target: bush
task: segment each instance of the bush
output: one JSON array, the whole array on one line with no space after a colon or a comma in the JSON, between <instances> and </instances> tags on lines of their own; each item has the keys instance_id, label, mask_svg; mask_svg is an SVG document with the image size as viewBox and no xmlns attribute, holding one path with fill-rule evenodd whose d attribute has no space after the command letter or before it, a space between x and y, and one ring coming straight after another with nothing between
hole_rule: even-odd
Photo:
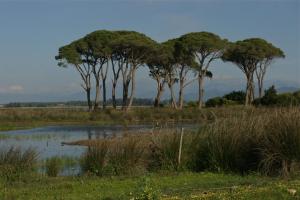
<instances>
[{"instance_id":1,"label":"bush","mask_svg":"<svg viewBox=\"0 0 300 200\"><path fill-rule=\"evenodd\" d=\"M206 101L205 105L208 107L215 107L222 106L224 103L224 99L221 97L214 97L216 98L212 98Z\"/></svg>"},{"instance_id":2,"label":"bush","mask_svg":"<svg viewBox=\"0 0 300 200\"><path fill-rule=\"evenodd\" d=\"M54 177L58 176L58 175L62 169L63 165L62 160L58 157L53 157L48 159L47 158L45 165L46 170L46 174L49 176Z\"/></svg>"},{"instance_id":3,"label":"bush","mask_svg":"<svg viewBox=\"0 0 300 200\"><path fill-rule=\"evenodd\" d=\"M189 101L187 104L187 107L194 108L198 107L197 106L197 102L193 101Z\"/></svg>"},{"instance_id":4,"label":"bush","mask_svg":"<svg viewBox=\"0 0 300 200\"><path fill-rule=\"evenodd\" d=\"M206 102L206 106L209 107L217 107L229 105L235 105L239 104L235 101L229 100L225 98L217 97L210 99Z\"/></svg>"},{"instance_id":5,"label":"bush","mask_svg":"<svg viewBox=\"0 0 300 200\"><path fill-rule=\"evenodd\" d=\"M262 98L258 99L255 99L253 103L255 105L276 106L295 106L300 105L300 91L298 91L293 93L289 93L277 94L277 92L274 86L271 86L269 89L265 90L265 94Z\"/></svg>"},{"instance_id":6,"label":"bush","mask_svg":"<svg viewBox=\"0 0 300 200\"><path fill-rule=\"evenodd\" d=\"M223 98L227 99L228 100L234 101L240 104L244 104L246 96L246 93L242 91L234 91L230 93L223 96Z\"/></svg>"}]
</instances>

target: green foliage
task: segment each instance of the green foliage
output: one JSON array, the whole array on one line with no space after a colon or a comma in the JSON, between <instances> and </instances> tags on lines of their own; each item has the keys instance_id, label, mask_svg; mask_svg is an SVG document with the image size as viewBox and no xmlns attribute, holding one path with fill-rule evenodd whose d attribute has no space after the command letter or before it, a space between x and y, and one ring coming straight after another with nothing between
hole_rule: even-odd
<instances>
[{"instance_id":1,"label":"green foliage","mask_svg":"<svg viewBox=\"0 0 300 200\"><path fill-rule=\"evenodd\" d=\"M263 97L259 99L257 99L253 102L255 106L256 105L273 106L295 106L300 105L300 101L299 92L300 91L292 93L287 93L277 94L277 92L275 88L275 86L271 86L269 89L265 90L265 93Z\"/></svg>"},{"instance_id":2,"label":"green foliage","mask_svg":"<svg viewBox=\"0 0 300 200\"><path fill-rule=\"evenodd\" d=\"M229 105L235 105L238 103L235 101L229 100L223 97L224 98L220 97L216 97L214 98L208 99L205 104L208 107L217 107Z\"/></svg>"},{"instance_id":3,"label":"green foliage","mask_svg":"<svg viewBox=\"0 0 300 200\"><path fill-rule=\"evenodd\" d=\"M45 163L45 170L47 175L51 177L55 177L58 176L63 167L63 161L58 157L53 157L48 159L47 159Z\"/></svg>"},{"instance_id":4,"label":"green foliage","mask_svg":"<svg viewBox=\"0 0 300 200\"><path fill-rule=\"evenodd\" d=\"M180 37L180 39L183 43L183 47L188 51L194 53L206 54L208 55L219 51L224 49L227 44L227 40L223 40L217 35L212 33L206 32L191 32L193 33L188 33Z\"/></svg>"},{"instance_id":5,"label":"green foliage","mask_svg":"<svg viewBox=\"0 0 300 200\"><path fill-rule=\"evenodd\" d=\"M224 99L225 97L225 99L237 102L240 104L243 104L245 100L246 96L246 93L243 91L234 91L232 92L231 92L223 96Z\"/></svg>"},{"instance_id":6,"label":"green foliage","mask_svg":"<svg viewBox=\"0 0 300 200\"><path fill-rule=\"evenodd\" d=\"M161 199L160 196L159 191L153 187L153 183L149 180L151 179L144 177L146 178L141 179L140 182L137 183L136 189L133 194L131 200L157 200Z\"/></svg>"},{"instance_id":7,"label":"green foliage","mask_svg":"<svg viewBox=\"0 0 300 200\"><path fill-rule=\"evenodd\" d=\"M194 108L198 107L197 106L197 102L193 101L189 101L187 104L187 107Z\"/></svg>"},{"instance_id":8,"label":"green foliage","mask_svg":"<svg viewBox=\"0 0 300 200\"><path fill-rule=\"evenodd\" d=\"M226 50L222 57L223 61L229 61L241 66L246 69L255 71L254 70L256 69L258 63L263 60L270 57L284 57L284 55L282 51L278 48L274 47L271 43L269 43L265 40L258 38L249 38L251 39L246 39L242 41L237 41L236 43L232 43Z\"/></svg>"}]
</instances>

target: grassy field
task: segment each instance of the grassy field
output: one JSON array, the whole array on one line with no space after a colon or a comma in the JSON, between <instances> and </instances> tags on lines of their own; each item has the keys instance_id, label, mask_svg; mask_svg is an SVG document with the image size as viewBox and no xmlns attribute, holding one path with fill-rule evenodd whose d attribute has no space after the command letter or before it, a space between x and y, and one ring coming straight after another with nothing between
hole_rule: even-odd
<instances>
[{"instance_id":1,"label":"grassy field","mask_svg":"<svg viewBox=\"0 0 300 200\"><path fill-rule=\"evenodd\" d=\"M300 181L296 179L287 181L273 178L253 176L242 176L207 173L180 173L182 174L158 175L148 175L143 178L125 178L117 177L108 178L86 177L59 177L55 178L37 177L30 179L24 182L20 182L9 185L1 185L0 195L0 199L6 200L11 199L41 199L45 200L62 199L92 199L98 200L105 199L132 199L141 191L150 191L150 193L158 195L159 199L250 199L260 199L264 200L269 199L299 199Z\"/></svg>"},{"instance_id":2,"label":"grassy field","mask_svg":"<svg viewBox=\"0 0 300 200\"><path fill-rule=\"evenodd\" d=\"M186 108L182 110L176 110L169 108L134 108L128 112L124 112L120 110L106 109L108 110L100 110L96 112L88 112L83 109L52 108L0 108L0 131L20 129L25 129L50 125L71 125L75 124L86 125L112 125L117 124L121 125L138 124L145 124L186 123L204 123L208 121L211 121L217 118L227 118L234 115L241 115L252 112L263 113L273 109L271 108L247 108L239 106L232 106L234 107L212 108L208 108L200 110L193 108Z\"/></svg>"}]
</instances>

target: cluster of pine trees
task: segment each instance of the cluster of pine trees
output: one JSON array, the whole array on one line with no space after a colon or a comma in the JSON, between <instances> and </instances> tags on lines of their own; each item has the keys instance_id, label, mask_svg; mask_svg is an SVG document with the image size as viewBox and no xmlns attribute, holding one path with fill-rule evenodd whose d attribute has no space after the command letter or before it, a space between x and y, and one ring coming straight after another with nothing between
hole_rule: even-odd
<instances>
[{"instance_id":1,"label":"cluster of pine trees","mask_svg":"<svg viewBox=\"0 0 300 200\"><path fill-rule=\"evenodd\" d=\"M257 78L259 92L259 96L263 97L263 81L267 69L275 58L282 58L285 56L282 50L276 47L272 44L260 38L252 38L235 42L231 42L213 33L205 32L194 32L185 34L176 39L171 39L165 42L159 43L144 34L133 31L117 31L99 30L89 34L60 48L57 57L58 65L62 67L73 66L78 72L82 80L82 86L86 93L87 100L90 111L91 110L100 108L100 98L102 89L102 107L106 109L107 103L107 75L110 69L113 76L111 81L112 91L112 104L115 109L117 105L116 88L118 84L122 83L122 110L128 110L132 105L136 88L136 71L141 67L149 67L149 76L156 81L157 89L154 106L159 106L164 88L168 87L170 91L172 106L176 109L182 109L184 102L184 88L195 80L199 84L197 105L200 109L204 104L204 82L206 77L212 77L212 73L209 69L211 63L218 59L228 62L234 63L245 75L247 82L246 88L245 105L251 104L254 98L254 78ZM95 100L91 99L92 82L93 78L95 83ZM174 87L175 84L179 84L178 95L175 94ZM194 78L187 74L192 71L196 74Z\"/></svg>"}]
</instances>

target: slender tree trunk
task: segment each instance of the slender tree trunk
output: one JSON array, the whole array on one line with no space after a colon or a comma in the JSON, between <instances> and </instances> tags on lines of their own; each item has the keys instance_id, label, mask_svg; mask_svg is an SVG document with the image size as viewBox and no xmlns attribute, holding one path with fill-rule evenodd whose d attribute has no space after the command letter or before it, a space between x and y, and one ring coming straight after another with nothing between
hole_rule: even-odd
<instances>
[{"instance_id":1,"label":"slender tree trunk","mask_svg":"<svg viewBox=\"0 0 300 200\"><path fill-rule=\"evenodd\" d=\"M159 107L162 93L163 92L164 84L165 83L160 83L159 79L158 81L157 79L157 93L154 103L154 107Z\"/></svg>"},{"instance_id":2,"label":"slender tree trunk","mask_svg":"<svg viewBox=\"0 0 300 200\"><path fill-rule=\"evenodd\" d=\"M89 111L93 110L92 109L91 96L91 88L87 88L86 90L87 100Z\"/></svg>"},{"instance_id":3,"label":"slender tree trunk","mask_svg":"<svg viewBox=\"0 0 300 200\"><path fill-rule=\"evenodd\" d=\"M135 93L136 84L135 79L136 67L135 66L133 70L132 71L131 79L132 77L131 84L131 92L129 100L129 103L126 110L129 110L131 108L133 101L133 100Z\"/></svg>"},{"instance_id":4,"label":"slender tree trunk","mask_svg":"<svg viewBox=\"0 0 300 200\"><path fill-rule=\"evenodd\" d=\"M97 78L96 80L96 84L95 88L96 92L95 96L94 109L95 110L97 110L99 108L100 94L100 82Z\"/></svg>"},{"instance_id":5,"label":"slender tree trunk","mask_svg":"<svg viewBox=\"0 0 300 200\"><path fill-rule=\"evenodd\" d=\"M246 95L245 106L247 106L251 105L252 102L254 98L254 88L253 77L253 73L249 73L247 74L246 75L247 80L246 91Z\"/></svg>"},{"instance_id":6,"label":"slender tree trunk","mask_svg":"<svg viewBox=\"0 0 300 200\"><path fill-rule=\"evenodd\" d=\"M179 92L179 109L182 109L183 107L184 99L183 95L184 85L184 79L180 79Z\"/></svg>"},{"instance_id":7,"label":"slender tree trunk","mask_svg":"<svg viewBox=\"0 0 300 200\"><path fill-rule=\"evenodd\" d=\"M123 82L123 95L122 106L122 110L125 110L127 106L128 98L128 92L129 86L128 82Z\"/></svg>"},{"instance_id":8,"label":"slender tree trunk","mask_svg":"<svg viewBox=\"0 0 300 200\"><path fill-rule=\"evenodd\" d=\"M113 107L115 110L117 106L116 99L116 88L117 84L115 80L113 80L112 87L112 101Z\"/></svg>"},{"instance_id":9,"label":"slender tree trunk","mask_svg":"<svg viewBox=\"0 0 300 200\"><path fill-rule=\"evenodd\" d=\"M103 91L103 103L102 101L103 105L103 109L106 109L106 102L107 104L106 97L106 78L104 79L102 79L102 84L103 88L102 93Z\"/></svg>"},{"instance_id":10,"label":"slender tree trunk","mask_svg":"<svg viewBox=\"0 0 300 200\"><path fill-rule=\"evenodd\" d=\"M200 109L202 108L204 103L203 104L204 90L204 76L200 74L198 76L198 87L199 85L198 92L199 96L198 97L198 108Z\"/></svg>"},{"instance_id":11,"label":"slender tree trunk","mask_svg":"<svg viewBox=\"0 0 300 200\"><path fill-rule=\"evenodd\" d=\"M258 79L258 86L259 94L259 98L262 98L264 94L263 91L263 81L260 77L260 79Z\"/></svg>"},{"instance_id":12,"label":"slender tree trunk","mask_svg":"<svg viewBox=\"0 0 300 200\"><path fill-rule=\"evenodd\" d=\"M173 108L177 109L177 107L178 109L177 104L174 92L173 88L173 84L171 83L168 84L170 91L171 95L171 99Z\"/></svg>"}]
</instances>

